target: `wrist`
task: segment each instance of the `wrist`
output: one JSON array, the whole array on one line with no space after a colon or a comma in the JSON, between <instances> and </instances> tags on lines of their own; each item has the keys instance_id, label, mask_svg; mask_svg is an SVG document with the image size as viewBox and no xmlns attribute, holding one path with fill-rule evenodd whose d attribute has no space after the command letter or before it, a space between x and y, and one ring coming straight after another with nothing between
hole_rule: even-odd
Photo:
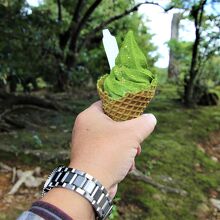
<instances>
[{"instance_id":1,"label":"wrist","mask_svg":"<svg viewBox=\"0 0 220 220\"><path fill-rule=\"evenodd\" d=\"M40 200L49 203L57 207L72 218L78 220L91 219L91 220L95 219L95 214L94 210L91 205L87 200L77 193L64 188L53 188Z\"/></svg>"}]
</instances>

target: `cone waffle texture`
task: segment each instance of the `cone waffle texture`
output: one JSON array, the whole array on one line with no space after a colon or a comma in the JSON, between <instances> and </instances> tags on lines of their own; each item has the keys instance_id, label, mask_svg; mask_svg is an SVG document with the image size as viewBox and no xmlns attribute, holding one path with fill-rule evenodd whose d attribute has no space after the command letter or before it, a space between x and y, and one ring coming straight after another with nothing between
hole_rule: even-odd
<instances>
[{"instance_id":1,"label":"cone waffle texture","mask_svg":"<svg viewBox=\"0 0 220 220\"><path fill-rule=\"evenodd\" d=\"M100 98L101 98L104 112L111 118L116 121L122 121L132 119L137 117L141 115L153 97L154 96L156 87L152 86L145 91L138 92L133 94L129 93L124 97L120 99L116 100L112 99L107 93L108 92L104 92L103 87L104 81L107 75L103 75L98 81L97 84L97 88Z\"/></svg>"}]
</instances>

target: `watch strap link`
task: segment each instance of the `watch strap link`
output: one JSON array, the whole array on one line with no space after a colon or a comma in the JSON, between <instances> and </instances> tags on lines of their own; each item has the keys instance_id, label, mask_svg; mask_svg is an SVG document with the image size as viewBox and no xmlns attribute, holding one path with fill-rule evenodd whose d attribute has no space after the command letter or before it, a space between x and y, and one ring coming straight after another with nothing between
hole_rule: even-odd
<instances>
[{"instance_id":1,"label":"watch strap link","mask_svg":"<svg viewBox=\"0 0 220 220\"><path fill-rule=\"evenodd\" d=\"M110 197L106 189L102 186L100 182L90 175L86 173L76 169L61 166L61 167L56 168L55 172L53 172L53 176L50 181L50 182L44 189L44 194L48 192L51 189L55 187L61 187L69 189L74 191L78 193L89 201L95 210L97 214L97 219L106 219L111 212L112 208L112 202Z\"/></svg>"}]
</instances>

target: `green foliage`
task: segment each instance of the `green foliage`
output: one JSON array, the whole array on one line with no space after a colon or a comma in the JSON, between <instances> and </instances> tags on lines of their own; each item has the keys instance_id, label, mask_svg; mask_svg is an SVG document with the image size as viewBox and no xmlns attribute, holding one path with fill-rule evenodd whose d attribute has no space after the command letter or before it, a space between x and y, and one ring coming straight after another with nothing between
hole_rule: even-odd
<instances>
[{"instance_id":1,"label":"green foliage","mask_svg":"<svg viewBox=\"0 0 220 220\"><path fill-rule=\"evenodd\" d=\"M169 48L174 51L175 61L176 59L176 65L177 65L180 72L179 77L180 81L183 81L185 75L188 74L191 62L192 56L192 48L193 44L192 42L180 41L174 40L170 40L168 43Z\"/></svg>"},{"instance_id":2,"label":"green foliage","mask_svg":"<svg viewBox=\"0 0 220 220\"><path fill-rule=\"evenodd\" d=\"M168 79L167 74L167 68L161 68L154 66L151 70L155 72L157 75L158 80L158 84L161 85L167 83L167 77Z\"/></svg>"},{"instance_id":3,"label":"green foliage","mask_svg":"<svg viewBox=\"0 0 220 220\"><path fill-rule=\"evenodd\" d=\"M118 217L119 217L118 207L117 206L121 199L120 197L116 196L114 199L114 203L111 215L109 217L110 220L112 220Z\"/></svg>"},{"instance_id":4,"label":"green foliage","mask_svg":"<svg viewBox=\"0 0 220 220\"><path fill-rule=\"evenodd\" d=\"M147 58L149 66L152 67L159 57L157 55L153 56L152 53L156 50L156 46L151 43L152 35L146 25L141 19L141 16L136 13L131 14L107 26L106 28L109 28L112 34L116 36L119 47L119 49L125 35L129 30L133 30L138 44L142 49ZM88 82L88 78L91 77L95 83L99 76L109 72L109 66L107 60L101 40L101 31L95 39L89 46L89 48L83 48L78 55L79 57L78 61L79 68L74 68L73 75L80 75L84 79L80 82L84 83ZM119 14L128 8L132 7L132 4L127 1L104 1L103 4L98 7L93 16L91 21L88 26L89 27L82 32L84 36L100 23L100 19L104 17L105 18L112 17L112 13ZM79 83L76 80L75 83ZM79 79L74 76L77 80Z\"/></svg>"},{"instance_id":5,"label":"green foliage","mask_svg":"<svg viewBox=\"0 0 220 220\"><path fill-rule=\"evenodd\" d=\"M180 8L185 10L183 18L190 20L194 23L195 31L195 39L193 43L187 42L177 42L173 41L169 42L169 46L176 54L176 64L179 68L181 73L180 75L181 83L184 87L184 90L182 94L182 98L185 104L189 106L195 105L200 103L202 97L207 96L210 85L211 81L216 80L216 72L218 68L216 65L216 71L212 71L211 75L207 69L210 68L208 64L214 57L218 57L220 49L219 33L219 29L220 19L218 15L217 11L215 7L217 5L215 1L206 1L198 0L194 1L178 0L173 0L172 3L173 7Z\"/></svg>"},{"instance_id":6,"label":"green foliage","mask_svg":"<svg viewBox=\"0 0 220 220\"><path fill-rule=\"evenodd\" d=\"M92 79L95 81L99 76L109 71L107 61L101 41L101 31L93 34L93 29L101 24L105 20L116 15L120 14L135 4L134 1L124 1L120 0L114 1L104 1L96 8L89 19L83 26L75 43L78 46L72 51L69 47L70 41L75 36L71 36L72 31L68 32L75 24L76 28L78 24L73 22L77 1L71 0L61 1L61 18L58 18L58 6L56 0L46 0L37 7L30 7L24 0L11 2L5 1L0 1L0 13L1 17L0 26L0 79L10 82L13 79L14 84L21 83L26 83L26 79L40 77L48 83L55 86L59 81L63 81L68 77L74 86L87 86ZM149 64L151 67L158 58L150 54L157 49L150 41L152 37L148 30L137 13L133 13L103 27L110 29L112 33L116 35L120 44L126 32L130 29L134 31L137 37L138 41L144 52L148 58ZM82 5L77 22L80 20L94 1L86 1ZM67 59L72 56L72 64L68 64ZM66 37L67 41L62 47L62 42L64 42ZM88 40L88 36L92 34L92 38Z\"/></svg>"},{"instance_id":7,"label":"green foliage","mask_svg":"<svg viewBox=\"0 0 220 220\"><path fill-rule=\"evenodd\" d=\"M175 58L179 61L180 65L182 63L184 65L189 65L191 60L191 54L193 43L191 42L182 41L178 41L173 39L174 40L170 40L168 43L169 48L175 52Z\"/></svg>"},{"instance_id":8,"label":"green foliage","mask_svg":"<svg viewBox=\"0 0 220 220\"><path fill-rule=\"evenodd\" d=\"M17 78L17 82L22 82L28 77L33 77L35 78L40 75L43 76L54 71L54 67L53 63L55 63L54 51L56 47L56 42L54 38L56 33L55 22L49 19L48 18L48 14L40 11L36 9L32 9L32 13L30 13L26 5L20 1L19 3L15 3L8 6L0 5L0 12L1 16L0 27L1 32L0 35L0 69L1 75L11 75Z\"/></svg>"},{"instance_id":9,"label":"green foliage","mask_svg":"<svg viewBox=\"0 0 220 220\"><path fill-rule=\"evenodd\" d=\"M214 57L210 58L209 62L205 63L205 65L203 71L204 72L203 75L206 76L207 80L207 85L208 83L209 87L213 87L219 85L220 85L220 56L212 56Z\"/></svg>"}]
</instances>

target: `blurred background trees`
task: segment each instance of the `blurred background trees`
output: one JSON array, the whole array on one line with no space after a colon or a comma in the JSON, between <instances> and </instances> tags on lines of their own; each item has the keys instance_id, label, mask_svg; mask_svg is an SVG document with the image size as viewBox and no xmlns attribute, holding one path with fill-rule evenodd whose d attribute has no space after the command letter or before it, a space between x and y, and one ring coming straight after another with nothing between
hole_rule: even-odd
<instances>
[{"instance_id":1,"label":"blurred background trees","mask_svg":"<svg viewBox=\"0 0 220 220\"><path fill-rule=\"evenodd\" d=\"M108 71L107 67L107 63L101 42L102 36L101 30L106 27L110 28L113 34L117 34L119 44L128 29L132 29L138 37L138 42L147 56L150 64L152 67L158 56L150 56L151 52L157 49L150 41L152 37L147 28L143 23L140 16L136 13L130 13L138 9L133 1L102 1L48 0L38 7L31 7L24 1L3 1L1 5L0 12L2 18L0 22L1 32L0 47L2 59L1 60L1 78L4 84L9 84L11 92L15 92L17 84L21 84L26 92L28 83L31 83L34 88L37 88L37 78L41 78L47 83L57 90L62 91L66 90L68 87L88 84L92 80L96 80L98 76Z\"/></svg>"},{"instance_id":2,"label":"blurred background trees","mask_svg":"<svg viewBox=\"0 0 220 220\"><path fill-rule=\"evenodd\" d=\"M211 67L212 60L218 59L220 55L220 39L219 35L220 27L220 12L215 9L215 4L217 1L200 0L194 1L175 0L172 2L174 7L182 9L184 14L187 14L181 18L190 20L194 23L195 31L195 38L194 42L180 42L178 39L178 32L180 17L178 14L174 14L172 25L172 32L171 41L169 42L170 50L169 78L177 78L179 70L181 71L184 76L183 79L184 91L182 95L183 100L186 106L194 106L199 103L208 104L217 104L218 100L217 95L209 93L209 85L206 81L215 81L219 74L212 70ZM207 63L210 61L209 66Z\"/></svg>"},{"instance_id":3,"label":"blurred background trees","mask_svg":"<svg viewBox=\"0 0 220 220\"><path fill-rule=\"evenodd\" d=\"M39 83L55 91L66 91L76 87L94 85L99 76L109 71L107 62L101 41L102 37L101 29L109 28L113 34L117 36L118 43L120 44L125 34L129 29L133 30L140 45L147 57L150 68L157 72L158 68L153 67L158 58L157 48L152 42L152 35L147 25L136 11L141 4L154 4L160 6L158 2L138 1L127 1L119 0L115 1L99 0L80 1L70 0L46 0L37 7L32 7L24 0L14 1L0 0L0 13L1 17L0 24L0 90L14 92L21 87L25 92L38 89ZM218 84L218 71L215 64L219 58L220 45L219 40L219 31L220 21L218 12L212 9L215 5L215 1L201 0L194 1L174 0L165 7L164 12L175 8L181 10L174 14L171 31L171 39L168 44L170 48L170 61L168 69L168 77L179 84L180 90L182 90L182 99L185 105L192 106L200 103L203 98L209 96L209 86ZM189 20L194 23L195 31L195 42L185 42L178 38L181 20Z\"/></svg>"}]
</instances>

